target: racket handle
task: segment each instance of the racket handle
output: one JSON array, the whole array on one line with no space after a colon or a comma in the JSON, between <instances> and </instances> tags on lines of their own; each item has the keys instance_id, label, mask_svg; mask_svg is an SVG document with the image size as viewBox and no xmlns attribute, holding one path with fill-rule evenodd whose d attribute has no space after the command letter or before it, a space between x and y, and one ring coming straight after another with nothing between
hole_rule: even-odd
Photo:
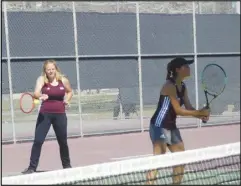
<instances>
[{"instance_id":1,"label":"racket handle","mask_svg":"<svg viewBox=\"0 0 241 186\"><path fill-rule=\"evenodd\" d=\"M209 109L209 106L207 105L203 108L208 109ZM202 123L207 123L207 121L203 121L202 119Z\"/></svg>"}]
</instances>

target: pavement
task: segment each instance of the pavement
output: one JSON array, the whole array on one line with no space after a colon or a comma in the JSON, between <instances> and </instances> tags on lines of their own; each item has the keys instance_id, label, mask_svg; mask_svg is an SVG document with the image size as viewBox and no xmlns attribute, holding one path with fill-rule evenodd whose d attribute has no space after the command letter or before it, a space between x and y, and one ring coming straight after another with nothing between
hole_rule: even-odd
<instances>
[{"instance_id":1,"label":"pavement","mask_svg":"<svg viewBox=\"0 0 241 186\"><path fill-rule=\"evenodd\" d=\"M103 136L94 136L90 137L69 139L68 141L72 166L75 167L102 163L147 156L152 155L152 146L148 132L137 133L121 134ZM184 128L180 129L181 134L184 142L186 150L206 147L230 143L239 142L240 140L240 124L229 124L227 125L215 125L199 128ZM2 145L2 172L3 176L17 175L28 166L32 144L32 142L25 143ZM41 171L46 171L62 169L59 154L59 147L56 139L51 141L47 141L43 144L38 170Z\"/></svg>"}]
</instances>

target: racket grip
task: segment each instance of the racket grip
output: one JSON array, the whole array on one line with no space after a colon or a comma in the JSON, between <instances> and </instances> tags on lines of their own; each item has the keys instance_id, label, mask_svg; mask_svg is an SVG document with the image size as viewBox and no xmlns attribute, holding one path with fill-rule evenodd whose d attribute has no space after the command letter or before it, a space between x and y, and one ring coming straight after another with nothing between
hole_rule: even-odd
<instances>
[{"instance_id":1,"label":"racket grip","mask_svg":"<svg viewBox=\"0 0 241 186\"><path fill-rule=\"evenodd\" d=\"M207 105L203 108L208 109L209 109L209 106ZM202 123L207 123L207 121L203 121L202 119Z\"/></svg>"}]
</instances>

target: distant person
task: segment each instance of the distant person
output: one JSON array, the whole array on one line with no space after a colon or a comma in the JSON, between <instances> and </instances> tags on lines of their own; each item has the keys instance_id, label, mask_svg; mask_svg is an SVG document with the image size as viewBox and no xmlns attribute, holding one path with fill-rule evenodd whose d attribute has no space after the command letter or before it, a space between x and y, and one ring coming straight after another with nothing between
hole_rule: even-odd
<instances>
[{"instance_id":1,"label":"distant person","mask_svg":"<svg viewBox=\"0 0 241 186\"><path fill-rule=\"evenodd\" d=\"M188 97L188 92L186 87L183 81L186 77L190 76L190 69L189 65L193 63L193 60L187 60L183 58L175 58L168 63L167 68L167 74L166 81L163 86L161 90L158 104L155 112L151 119L150 124L150 136L153 146L153 155L165 154L167 146L171 152L185 151L183 142L179 130L176 125L176 121L177 115L184 116L191 116L202 119L207 121L210 113L208 109L195 110L191 104ZM173 184L180 184L183 176L184 170L184 166L173 167L173 175L178 175L173 177ZM153 181L149 179L155 179L158 171L154 171L148 172L147 176L148 180L147 184L152 184ZM182 108L182 105L184 105L186 109Z\"/></svg>"},{"instance_id":2,"label":"distant person","mask_svg":"<svg viewBox=\"0 0 241 186\"><path fill-rule=\"evenodd\" d=\"M119 115L120 111L120 105L121 103L122 107L125 117L125 119L129 119L130 117L130 113L135 113L137 114L136 108L136 104L132 103L127 103L123 104L123 102L121 98L120 93L119 93L117 97L116 105L114 106L113 113L113 118L116 120Z\"/></svg>"},{"instance_id":3,"label":"distant person","mask_svg":"<svg viewBox=\"0 0 241 186\"><path fill-rule=\"evenodd\" d=\"M67 140L67 117L65 111L65 107L67 107L72 97L72 89L69 81L61 72L59 68L54 60L48 60L44 63L43 68L42 75L37 79L34 93L34 97L37 99L42 100L42 104L41 104L35 130L35 136L34 141L31 152L30 163L28 168L21 173L26 174L34 173L36 170L38 165L41 152L41 149L51 125L53 126L59 146L61 159L63 168L71 168L68 145Z\"/></svg>"},{"instance_id":4,"label":"distant person","mask_svg":"<svg viewBox=\"0 0 241 186\"><path fill-rule=\"evenodd\" d=\"M113 117L115 121L119 115L120 111L120 106L121 102L120 95L118 92L117 99L115 105L113 109Z\"/></svg>"}]
</instances>

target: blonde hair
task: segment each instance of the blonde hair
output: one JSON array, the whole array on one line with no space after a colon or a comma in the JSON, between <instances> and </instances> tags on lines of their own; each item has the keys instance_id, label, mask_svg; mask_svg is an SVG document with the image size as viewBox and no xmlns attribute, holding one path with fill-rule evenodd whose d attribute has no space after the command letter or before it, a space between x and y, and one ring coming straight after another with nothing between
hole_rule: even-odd
<instances>
[{"instance_id":1,"label":"blonde hair","mask_svg":"<svg viewBox=\"0 0 241 186\"><path fill-rule=\"evenodd\" d=\"M55 66L56 72L56 79L57 81L62 80L63 77L65 77L61 72L60 68L58 67L56 61L54 60L46 60L43 65L42 71L42 75L44 79L45 84L46 83L49 83L49 81L45 71L46 71L46 68L48 64L53 64Z\"/></svg>"}]
</instances>

